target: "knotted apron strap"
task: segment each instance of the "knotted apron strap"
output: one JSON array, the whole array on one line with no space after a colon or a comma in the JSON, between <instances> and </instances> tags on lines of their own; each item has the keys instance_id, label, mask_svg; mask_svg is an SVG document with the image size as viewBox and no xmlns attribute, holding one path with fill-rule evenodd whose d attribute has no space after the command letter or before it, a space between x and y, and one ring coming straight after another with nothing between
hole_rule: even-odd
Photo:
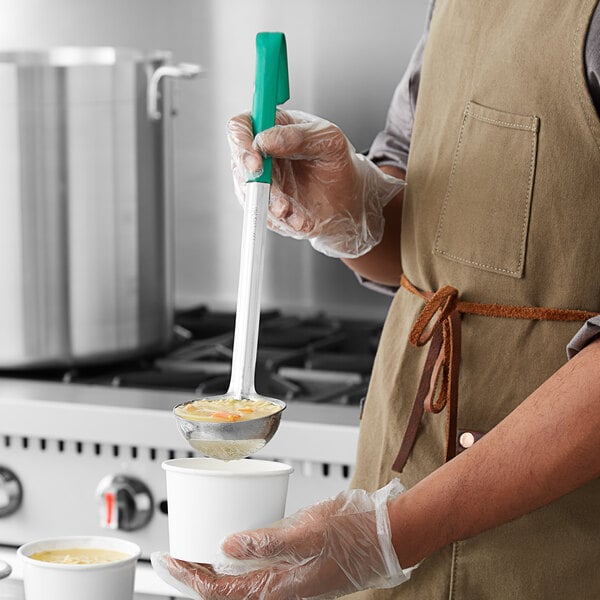
<instances>
[{"instance_id":1,"label":"knotted apron strap","mask_svg":"<svg viewBox=\"0 0 600 600\"><path fill-rule=\"evenodd\" d=\"M427 301L409 333L409 342L416 346L430 345L407 426L393 469L398 472L402 471L415 443L420 423L424 412L438 413L447 408L445 462L456 456L457 437L458 391L461 339L461 313L486 316L535 320L564 321L584 321L598 314L590 311L468 302L458 300L458 291L450 286L444 286L434 293L419 290L402 274L400 283L403 288Z\"/></svg>"}]
</instances>

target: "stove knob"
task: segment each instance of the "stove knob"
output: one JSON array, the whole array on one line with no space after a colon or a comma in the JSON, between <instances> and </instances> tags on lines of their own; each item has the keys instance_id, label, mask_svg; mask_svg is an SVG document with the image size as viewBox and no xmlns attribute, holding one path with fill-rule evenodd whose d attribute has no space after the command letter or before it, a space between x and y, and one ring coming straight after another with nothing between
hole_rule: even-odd
<instances>
[{"instance_id":1,"label":"stove knob","mask_svg":"<svg viewBox=\"0 0 600 600\"><path fill-rule=\"evenodd\" d=\"M107 475L100 481L96 493L100 503L100 523L101 527L126 531L133 531L143 527L151 520L153 509L153 499L149 488L140 480L124 474Z\"/></svg>"},{"instance_id":2,"label":"stove knob","mask_svg":"<svg viewBox=\"0 0 600 600\"><path fill-rule=\"evenodd\" d=\"M0 518L8 516L14 513L21 505L23 496L22 487L20 482L14 472L7 468L0 466Z\"/></svg>"}]
</instances>

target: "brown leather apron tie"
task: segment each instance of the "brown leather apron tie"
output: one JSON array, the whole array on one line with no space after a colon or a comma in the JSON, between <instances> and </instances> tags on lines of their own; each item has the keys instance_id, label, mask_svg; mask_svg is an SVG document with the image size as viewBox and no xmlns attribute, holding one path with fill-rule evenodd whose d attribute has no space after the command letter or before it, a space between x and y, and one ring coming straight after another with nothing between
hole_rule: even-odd
<instances>
[{"instance_id":1,"label":"brown leather apron tie","mask_svg":"<svg viewBox=\"0 0 600 600\"><path fill-rule=\"evenodd\" d=\"M406 430L393 469L398 472L402 471L413 448L424 411L438 413L446 408L447 413L446 430L446 447L445 462L456 456L457 436L458 384L460 355L461 331L461 314L469 314L494 317L557 321L584 321L599 313L579 310L478 303L461 301L457 289L447 285L434 292L420 291L402 274L400 283L403 288L424 299L426 303L411 329L408 340L415 346L430 345Z\"/></svg>"}]
</instances>

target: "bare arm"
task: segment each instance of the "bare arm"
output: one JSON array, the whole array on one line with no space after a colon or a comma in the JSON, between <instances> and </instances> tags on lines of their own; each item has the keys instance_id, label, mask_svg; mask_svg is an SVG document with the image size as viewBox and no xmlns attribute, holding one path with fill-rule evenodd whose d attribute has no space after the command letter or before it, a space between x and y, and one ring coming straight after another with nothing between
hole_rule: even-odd
<instances>
[{"instance_id":1,"label":"bare arm","mask_svg":"<svg viewBox=\"0 0 600 600\"><path fill-rule=\"evenodd\" d=\"M352 259L342 259L347 266L358 274L374 282L386 285L398 285L402 271L400 251L400 235L402 214L403 190L391 200L384 209L385 226L383 240L368 253L358 258ZM382 170L386 173L404 180L405 172L392 166L383 166Z\"/></svg>"},{"instance_id":2,"label":"bare arm","mask_svg":"<svg viewBox=\"0 0 600 600\"><path fill-rule=\"evenodd\" d=\"M447 463L390 504L393 541L401 564L405 567L412 566L437 549L449 543L467 538L507 522L549 503L600 475L600 377L598 369L600 362L600 340L591 344L561 368L500 423L469 449Z\"/></svg>"}]
</instances>

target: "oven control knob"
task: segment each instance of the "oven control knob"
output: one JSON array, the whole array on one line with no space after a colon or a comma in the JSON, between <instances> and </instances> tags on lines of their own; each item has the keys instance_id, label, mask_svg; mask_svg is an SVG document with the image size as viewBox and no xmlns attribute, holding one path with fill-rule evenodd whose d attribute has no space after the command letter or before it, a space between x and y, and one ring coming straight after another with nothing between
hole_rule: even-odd
<instances>
[{"instance_id":1,"label":"oven control knob","mask_svg":"<svg viewBox=\"0 0 600 600\"><path fill-rule=\"evenodd\" d=\"M105 476L100 482L96 492L100 505L100 524L103 528L130 531L142 528L150 521L153 511L153 499L149 488L139 479L123 474Z\"/></svg>"},{"instance_id":2,"label":"oven control knob","mask_svg":"<svg viewBox=\"0 0 600 600\"><path fill-rule=\"evenodd\" d=\"M0 466L0 518L8 516L14 513L20 506L22 502L23 495L21 483L15 473L6 467Z\"/></svg>"}]
</instances>

